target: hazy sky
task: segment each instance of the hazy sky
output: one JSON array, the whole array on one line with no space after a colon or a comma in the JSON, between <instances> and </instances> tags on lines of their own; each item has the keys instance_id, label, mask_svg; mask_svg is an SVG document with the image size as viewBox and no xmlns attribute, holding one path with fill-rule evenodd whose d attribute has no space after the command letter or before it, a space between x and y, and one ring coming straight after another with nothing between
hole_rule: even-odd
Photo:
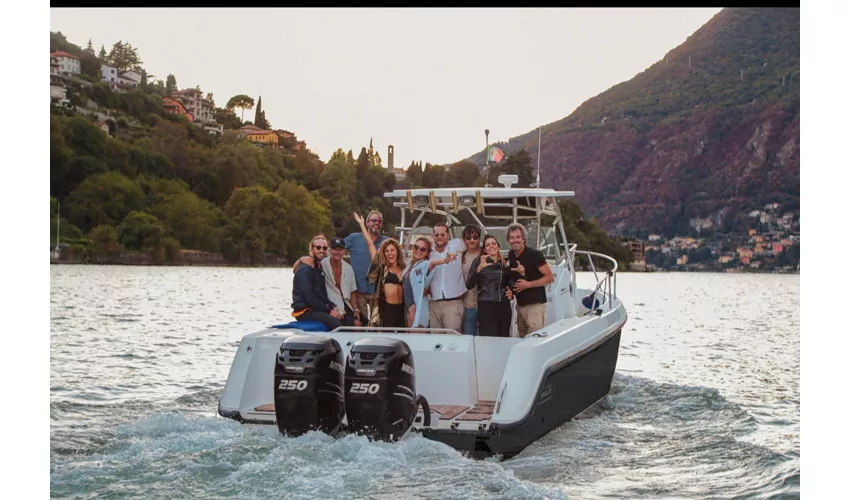
<instances>
[{"instance_id":1,"label":"hazy sky","mask_svg":"<svg viewBox=\"0 0 850 500\"><path fill-rule=\"evenodd\" d=\"M490 128L490 142L508 139L566 116L584 101L644 70L702 26L721 9L587 9L363 9L213 9L51 9L51 31L61 31L72 42L84 47L90 38L97 49L123 39L138 48L146 70L163 79L172 72L180 88L200 86L204 92L212 92L219 107L235 94L262 95L264 112L273 127L291 130L326 161L336 148L353 149L356 156L371 136L386 165L387 145L395 145L395 167L407 167L412 160L442 164L460 160L484 148L484 128ZM245 111L245 118L253 120L253 111Z\"/></svg>"}]
</instances>

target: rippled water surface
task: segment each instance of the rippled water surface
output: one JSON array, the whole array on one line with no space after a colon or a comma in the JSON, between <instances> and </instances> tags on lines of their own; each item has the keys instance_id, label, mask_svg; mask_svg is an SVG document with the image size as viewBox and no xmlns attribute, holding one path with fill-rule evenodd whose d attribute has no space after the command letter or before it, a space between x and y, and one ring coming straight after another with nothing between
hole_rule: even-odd
<instances>
[{"instance_id":1,"label":"rippled water surface","mask_svg":"<svg viewBox=\"0 0 850 500\"><path fill-rule=\"evenodd\" d=\"M372 442L352 435L337 440L316 432L295 439L245 427L217 416L216 406L241 335L289 320L291 269L85 266L53 265L51 269L51 495L56 497L105 498L529 498L799 498L800 468L799 316L800 276L666 273L619 274L618 291L629 313L612 390L598 412L565 424L508 461L468 459L445 445L412 435L395 444ZM590 277L583 274L578 281L588 285Z\"/></svg>"}]
</instances>

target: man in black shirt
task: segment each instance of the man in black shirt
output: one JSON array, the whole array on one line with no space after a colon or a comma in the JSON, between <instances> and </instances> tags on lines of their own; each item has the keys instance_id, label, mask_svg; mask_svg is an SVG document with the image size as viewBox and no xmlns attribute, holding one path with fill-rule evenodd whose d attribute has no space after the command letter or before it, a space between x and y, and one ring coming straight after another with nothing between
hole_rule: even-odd
<instances>
[{"instance_id":1,"label":"man in black shirt","mask_svg":"<svg viewBox=\"0 0 850 500\"><path fill-rule=\"evenodd\" d=\"M545 286L554 281L554 276L545 258L541 252L526 245L527 233L523 225L516 222L508 226L507 233L508 239L511 249L508 254L509 265L511 272L512 287L517 300L517 324L519 336L523 338L529 333L543 328L545 324L547 300Z\"/></svg>"}]
</instances>

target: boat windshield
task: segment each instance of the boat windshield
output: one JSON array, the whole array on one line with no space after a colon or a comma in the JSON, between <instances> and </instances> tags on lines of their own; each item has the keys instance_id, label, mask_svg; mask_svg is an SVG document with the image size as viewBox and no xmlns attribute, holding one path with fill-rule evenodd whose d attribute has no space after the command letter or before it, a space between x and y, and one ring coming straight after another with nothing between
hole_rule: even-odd
<instances>
[{"instance_id":1,"label":"boat windshield","mask_svg":"<svg viewBox=\"0 0 850 500\"><path fill-rule=\"evenodd\" d=\"M524 225L528 236L527 241L528 245L541 251L546 259L553 262L560 260L566 253L567 244L561 231L557 217L548 213L541 213L538 217L528 214L518 215L518 221ZM461 238L463 229L467 224L472 224L482 228L482 240L485 235L490 234L494 235L499 242L503 254L507 255L510 249L507 234L507 228L512 220L506 217L490 217L482 216L474 217L466 211L461 209L460 213L452 214L454 220L449 228L450 238ZM433 224L446 221L445 215L426 213L412 229L408 228L399 231L406 244L408 251L412 251L412 244L416 236L422 235L431 236Z\"/></svg>"}]
</instances>

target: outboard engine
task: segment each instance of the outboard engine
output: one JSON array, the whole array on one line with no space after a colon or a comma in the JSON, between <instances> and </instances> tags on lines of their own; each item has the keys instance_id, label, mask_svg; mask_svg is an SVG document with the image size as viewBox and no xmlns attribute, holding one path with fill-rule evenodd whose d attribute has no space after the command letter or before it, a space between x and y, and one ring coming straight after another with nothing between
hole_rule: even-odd
<instances>
[{"instance_id":1,"label":"outboard engine","mask_svg":"<svg viewBox=\"0 0 850 500\"><path fill-rule=\"evenodd\" d=\"M377 337L361 339L352 346L347 359L345 374L345 394L347 417L347 427L349 431L385 441L396 441L408 431L415 417L419 405L423 404L425 425L430 426L430 409L425 398L416 394L414 360L410 347L403 340Z\"/></svg>"},{"instance_id":2,"label":"outboard engine","mask_svg":"<svg viewBox=\"0 0 850 500\"><path fill-rule=\"evenodd\" d=\"M345 413L345 400L343 392L344 361L342 348L336 340L327 337L314 335L295 335L286 339L281 346L274 372L274 401L277 426L281 433L292 436L297 436L313 429L332 435L340 431Z\"/></svg>"}]
</instances>

